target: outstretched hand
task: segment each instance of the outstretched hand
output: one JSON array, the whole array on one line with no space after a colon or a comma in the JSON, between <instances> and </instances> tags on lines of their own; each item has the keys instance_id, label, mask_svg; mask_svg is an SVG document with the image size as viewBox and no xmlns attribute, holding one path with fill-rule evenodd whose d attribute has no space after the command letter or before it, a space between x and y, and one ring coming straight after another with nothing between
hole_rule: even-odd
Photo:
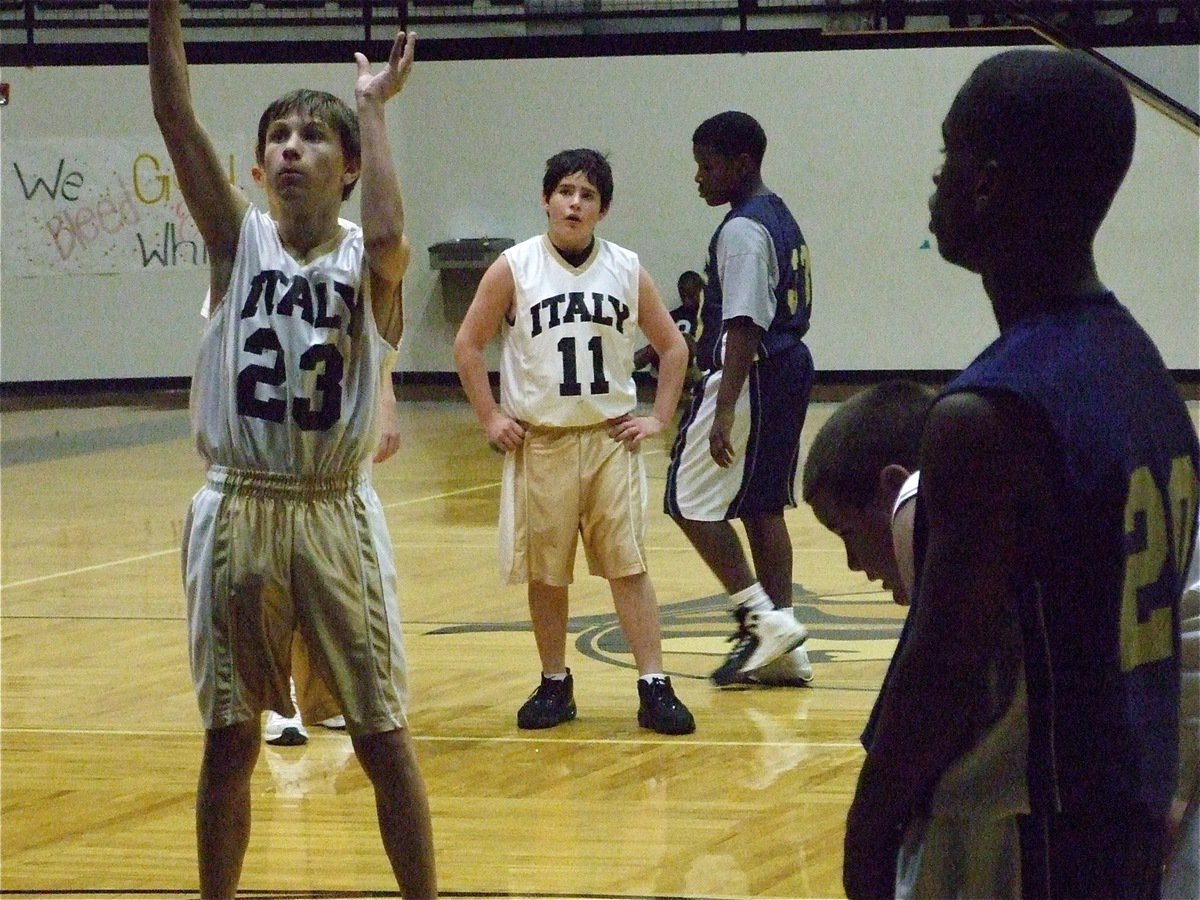
<instances>
[{"instance_id":1,"label":"outstretched hand","mask_svg":"<svg viewBox=\"0 0 1200 900\"><path fill-rule=\"evenodd\" d=\"M380 72L372 74L370 64L365 55L360 52L354 54L358 69L358 74L355 90L357 96L374 99L382 104L401 91L411 71L414 59L416 36L415 32L400 31L395 38L387 64Z\"/></svg>"}]
</instances>

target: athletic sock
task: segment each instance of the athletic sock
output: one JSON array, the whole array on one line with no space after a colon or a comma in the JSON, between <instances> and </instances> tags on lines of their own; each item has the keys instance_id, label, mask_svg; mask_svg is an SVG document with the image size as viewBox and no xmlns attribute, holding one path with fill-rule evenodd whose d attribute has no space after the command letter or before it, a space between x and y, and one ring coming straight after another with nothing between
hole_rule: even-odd
<instances>
[{"instance_id":1,"label":"athletic sock","mask_svg":"<svg viewBox=\"0 0 1200 900\"><path fill-rule=\"evenodd\" d=\"M747 610L764 612L773 610L775 607L769 596L759 582L755 582L747 588L729 595L734 604Z\"/></svg>"}]
</instances>

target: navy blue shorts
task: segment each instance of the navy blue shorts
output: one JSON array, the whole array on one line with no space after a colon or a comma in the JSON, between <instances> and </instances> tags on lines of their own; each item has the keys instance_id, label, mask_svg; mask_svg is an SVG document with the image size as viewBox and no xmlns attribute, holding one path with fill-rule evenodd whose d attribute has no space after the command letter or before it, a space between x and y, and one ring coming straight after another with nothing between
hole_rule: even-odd
<instances>
[{"instance_id":1,"label":"navy blue shorts","mask_svg":"<svg viewBox=\"0 0 1200 900\"><path fill-rule=\"evenodd\" d=\"M796 504L794 483L799 461L800 437L815 376L811 353L802 342L785 351L759 360L753 365L737 402L731 440L735 450L735 464L723 470L711 459L708 443L722 371L709 372L699 383L683 419L672 450L663 509L673 517L699 521L713 521L779 514Z\"/></svg>"}]
</instances>

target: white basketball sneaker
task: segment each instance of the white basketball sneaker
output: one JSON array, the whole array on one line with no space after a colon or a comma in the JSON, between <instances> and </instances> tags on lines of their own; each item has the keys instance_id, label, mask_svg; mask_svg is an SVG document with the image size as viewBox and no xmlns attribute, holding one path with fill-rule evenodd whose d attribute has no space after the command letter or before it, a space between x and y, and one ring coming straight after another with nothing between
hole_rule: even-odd
<instances>
[{"instance_id":1,"label":"white basketball sneaker","mask_svg":"<svg viewBox=\"0 0 1200 900\"><path fill-rule=\"evenodd\" d=\"M297 746L304 745L309 737L298 712L294 717L286 717L273 711L268 711L264 732L264 739L267 744L278 746Z\"/></svg>"},{"instance_id":2,"label":"white basketball sneaker","mask_svg":"<svg viewBox=\"0 0 1200 900\"><path fill-rule=\"evenodd\" d=\"M741 677L741 682L776 687L800 687L809 685L813 680L813 671L806 648L800 646L758 669L745 673Z\"/></svg>"},{"instance_id":3,"label":"white basketball sneaker","mask_svg":"<svg viewBox=\"0 0 1200 900\"><path fill-rule=\"evenodd\" d=\"M792 609L748 610L740 606L734 613L739 622L739 629L730 639L736 646L728 653L725 662L710 676L714 683L721 686L739 682L744 674L758 670L801 645L807 638L807 630L803 624L797 622Z\"/></svg>"}]
</instances>

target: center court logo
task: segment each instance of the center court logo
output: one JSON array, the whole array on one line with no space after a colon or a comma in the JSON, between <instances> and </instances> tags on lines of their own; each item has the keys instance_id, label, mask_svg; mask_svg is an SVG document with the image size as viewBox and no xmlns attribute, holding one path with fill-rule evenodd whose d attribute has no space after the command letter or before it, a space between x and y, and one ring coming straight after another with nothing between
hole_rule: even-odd
<instances>
[{"instance_id":1,"label":"center court logo","mask_svg":"<svg viewBox=\"0 0 1200 900\"><path fill-rule=\"evenodd\" d=\"M819 596L800 585L793 585L793 602L798 619L808 627L809 638L805 645L813 664L864 663L889 660L893 654L905 611L892 602L889 595L878 593L840 595L835 598ZM706 679L728 652L727 640L736 628L727 596L719 594L660 606L664 666L673 677ZM636 669L632 655L614 612L569 618L567 635L574 636L575 649L584 656L622 668ZM517 623L478 623L449 626L433 630L430 635L461 634L532 633L528 621Z\"/></svg>"}]
</instances>

